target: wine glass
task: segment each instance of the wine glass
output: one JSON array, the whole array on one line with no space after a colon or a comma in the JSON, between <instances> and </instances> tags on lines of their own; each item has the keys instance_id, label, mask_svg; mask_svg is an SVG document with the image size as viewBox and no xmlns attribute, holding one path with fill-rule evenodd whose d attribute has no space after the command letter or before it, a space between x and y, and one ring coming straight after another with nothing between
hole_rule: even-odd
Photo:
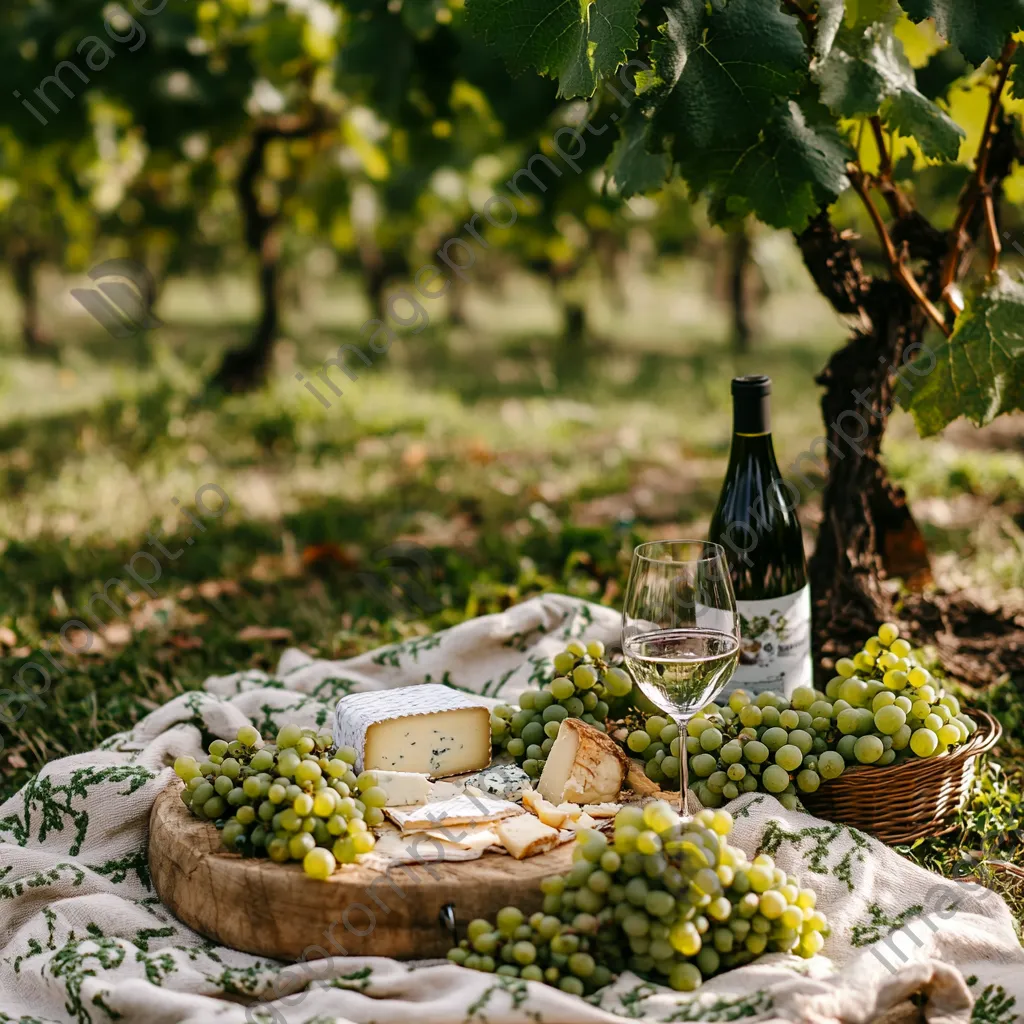
<instances>
[{"instance_id":1,"label":"wine glass","mask_svg":"<svg viewBox=\"0 0 1024 1024\"><path fill-rule=\"evenodd\" d=\"M685 747L688 723L695 713L714 700L735 672L739 654L740 622L724 549L716 543L697 540L672 540L644 543L634 549L623 609L622 644L626 664L638 688L661 710L672 717L679 729L680 811L687 818L688 759Z\"/></svg>"}]
</instances>

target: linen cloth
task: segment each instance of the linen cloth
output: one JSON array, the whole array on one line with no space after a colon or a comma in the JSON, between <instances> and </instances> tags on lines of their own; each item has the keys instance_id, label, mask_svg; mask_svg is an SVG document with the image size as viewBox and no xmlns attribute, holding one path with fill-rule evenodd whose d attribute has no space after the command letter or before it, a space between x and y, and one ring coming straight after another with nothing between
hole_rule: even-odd
<instances>
[{"instance_id":1,"label":"linen cloth","mask_svg":"<svg viewBox=\"0 0 1024 1024\"><path fill-rule=\"evenodd\" d=\"M537 983L479 973L442 962L403 963L383 958L333 958L289 965L219 947L183 926L159 903L147 867L147 822L154 798L173 776L169 764L178 753L199 753L202 738L232 737L246 721L269 733L288 721L329 726L336 700L349 691L438 682L506 701L551 676L550 657L571 638L616 640L620 618L609 609L559 595L546 595L490 616L341 662L317 661L296 650L285 651L275 676L252 670L208 679L203 690L179 696L97 750L52 762L0 809L0 1023L9 1024L228 1024L284 1022L288 1024L511 1024L515 1022L712 1021L869 1022L916 991L924 991L929 1021L1010 1024L1024 1013L1024 957L1004 902L987 889L963 886L930 874L854 829L786 811L767 794L747 794L728 806L737 819L733 839L751 855L764 850L815 890L833 929L821 955L809 961L776 953L713 979L696 993L682 994L627 974L586 1001Z\"/></svg>"}]
</instances>

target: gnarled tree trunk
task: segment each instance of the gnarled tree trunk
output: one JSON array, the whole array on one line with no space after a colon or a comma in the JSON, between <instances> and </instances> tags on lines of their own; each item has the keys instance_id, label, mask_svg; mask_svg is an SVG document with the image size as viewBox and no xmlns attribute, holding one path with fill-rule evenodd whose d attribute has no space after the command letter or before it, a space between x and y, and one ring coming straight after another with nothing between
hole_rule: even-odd
<instances>
[{"instance_id":1,"label":"gnarled tree trunk","mask_svg":"<svg viewBox=\"0 0 1024 1024\"><path fill-rule=\"evenodd\" d=\"M10 255L13 284L21 303L22 322L21 327L22 338L26 351L32 354L48 352L51 347L43 332L40 322L38 288L36 274L38 269L40 253L27 242L17 242Z\"/></svg>"},{"instance_id":2,"label":"gnarled tree trunk","mask_svg":"<svg viewBox=\"0 0 1024 1024\"><path fill-rule=\"evenodd\" d=\"M261 207L258 194L259 180L263 172L266 149L272 139L304 137L313 133L317 126L313 119L289 115L258 127L253 133L250 150L239 174L237 189L244 225L247 248L258 257L258 281L261 313L251 339L245 347L227 352L209 385L211 391L245 392L265 382L278 330L280 301L279 297L281 240L278 226L279 212L265 213Z\"/></svg>"},{"instance_id":3,"label":"gnarled tree trunk","mask_svg":"<svg viewBox=\"0 0 1024 1024\"><path fill-rule=\"evenodd\" d=\"M815 595L819 654L828 654L847 637L863 639L889 611L889 600L880 582L888 570L905 576L927 571L927 553L901 490L887 478L880 454L883 435L894 404L894 388L898 372L913 380L914 358L920 352L926 321L923 313L903 287L890 279L872 279L866 275L849 234L840 234L823 213L798 238L804 261L821 291L840 314L856 318L853 336L831 359L816 381L825 388L821 403L826 432L821 449L827 452L828 475L822 499L822 521L810 567L812 591Z\"/></svg>"}]
</instances>

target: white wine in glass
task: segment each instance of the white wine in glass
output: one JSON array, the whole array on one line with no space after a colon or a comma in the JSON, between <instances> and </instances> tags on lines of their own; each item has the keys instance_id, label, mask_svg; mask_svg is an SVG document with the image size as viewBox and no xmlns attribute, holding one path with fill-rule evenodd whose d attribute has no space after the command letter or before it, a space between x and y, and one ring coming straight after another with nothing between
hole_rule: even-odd
<instances>
[{"instance_id":1,"label":"white wine in glass","mask_svg":"<svg viewBox=\"0 0 1024 1024\"><path fill-rule=\"evenodd\" d=\"M740 623L724 550L719 544L702 541L682 540L653 542L638 546L634 551L623 611L622 643L625 662L637 686L653 704L673 718L679 728L680 810L687 817L688 760L685 747L688 721L719 694L735 672L739 655Z\"/></svg>"}]
</instances>

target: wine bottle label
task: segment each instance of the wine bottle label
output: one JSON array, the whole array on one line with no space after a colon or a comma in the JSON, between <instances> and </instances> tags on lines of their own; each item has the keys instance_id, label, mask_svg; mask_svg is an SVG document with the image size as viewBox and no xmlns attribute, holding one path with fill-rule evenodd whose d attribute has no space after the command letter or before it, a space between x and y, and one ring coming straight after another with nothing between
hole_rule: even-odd
<instances>
[{"instance_id":1,"label":"wine bottle label","mask_svg":"<svg viewBox=\"0 0 1024 1024\"><path fill-rule=\"evenodd\" d=\"M755 694L769 689L788 697L798 686L812 686L811 633L811 606L810 587L806 586L794 593L767 600L737 600L741 629L740 654L738 666L724 693L741 688Z\"/></svg>"}]
</instances>

